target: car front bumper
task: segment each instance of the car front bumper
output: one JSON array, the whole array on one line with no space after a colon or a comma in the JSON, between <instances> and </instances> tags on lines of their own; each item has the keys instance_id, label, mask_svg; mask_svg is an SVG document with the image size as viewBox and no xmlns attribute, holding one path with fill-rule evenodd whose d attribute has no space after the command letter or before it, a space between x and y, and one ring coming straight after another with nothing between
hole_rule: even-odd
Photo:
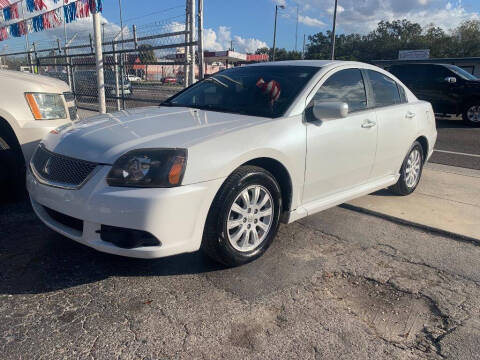
<instances>
[{"instance_id":1,"label":"car front bumper","mask_svg":"<svg viewBox=\"0 0 480 360\"><path fill-rule=\"evenodd\" d=\"M108 186L105 180L111 166L102 166L84 186L77 190L69 190L45 185L37 181L29 169L27 176L27 185L34 211L45 224L55 231L71 239L100 251L123 256L139 258L155 258L196 251L200 248L205 221L213 198L223 182L223 179L166 189L121 188ZM160 241L160 245L140 247L131 249L122 248L102 240L99 233L101 225L105 225L149 232ZM46 208L82 221L83 227L81 231L60 222L51 217Z\"/></svg>"}]
</instances>

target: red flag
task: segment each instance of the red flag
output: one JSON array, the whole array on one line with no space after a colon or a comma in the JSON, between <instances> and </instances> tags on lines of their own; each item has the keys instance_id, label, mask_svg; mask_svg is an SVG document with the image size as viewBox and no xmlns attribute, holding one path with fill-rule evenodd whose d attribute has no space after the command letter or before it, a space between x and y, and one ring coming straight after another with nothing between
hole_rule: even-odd
<instances>
[{"instance_id":1,"label":"red flag","mask_svg":"<svg viewBox=\"0 0 480 360\"><path fill-rule=\"evenodd\" d=\"M6 7L10 6L10 1L8 0L0 0L0 9L2 9Z\"/></svg>"}]
</instances>

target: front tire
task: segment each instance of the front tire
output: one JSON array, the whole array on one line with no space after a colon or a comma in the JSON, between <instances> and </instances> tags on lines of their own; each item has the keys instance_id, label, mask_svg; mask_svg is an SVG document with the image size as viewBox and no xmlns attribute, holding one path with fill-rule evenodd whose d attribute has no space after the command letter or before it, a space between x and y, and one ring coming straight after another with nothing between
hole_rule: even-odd
<instances>
[{"instance_id":1,"label":"front tire","mask_svg":"<svg viewBox=\"0 0 480 360\"><path fill-rule=\"evenodd\" d=\"M20 147L16 138L13 133L0 124L0 164L2 164L3 169L0 176L0 198L7 198L9 199L17 197L25 191L25 161Z\"/></svg>"},{"instance_id":2,"label":"front tire","mask_svg":"<svg viewBox=\"0 0 480 360\"><path fill-rule=\"evenodd\" d=\"M389 188L396 194L404 196L413 193L418 185L422 174L424 162L424 154L423 149L421 145L418 141L415 141L407 155L404 161L400 170L400 177L395 185Z\"/></svg>"},{"instance_id":3,"label":"front tire","mask_svg":"<svg viewBox=\"0 0 480 360\"><path fill-rule=\"evenodd\" d=\"M480 103L475 103L467 105L462 115L463 119L463 120L466 124L470 126L479 127L480 125Z\"/></svg>"},{"instance_id":4,"label":"front tire","mask_svg":"<svg viewBox=\"0 0 480 360\"><path fill-rule=\"evenodd\" d=\"M282 200L280 187L272 174L262 168L254 166L242 166L229 176L215 197L207 217L202 244L203 251L214 260L228 266L238 266L257 259L268 249L277 233L282 205Z\"/></svg>"}]
</instances>

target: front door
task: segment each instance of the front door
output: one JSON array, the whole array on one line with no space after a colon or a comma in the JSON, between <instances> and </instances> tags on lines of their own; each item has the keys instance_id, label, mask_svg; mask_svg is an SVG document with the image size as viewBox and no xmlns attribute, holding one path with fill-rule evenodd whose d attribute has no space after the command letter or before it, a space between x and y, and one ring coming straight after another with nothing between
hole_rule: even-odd
<instances>
[{"instance_id":1,"label":"front door","mask_svg":"<svg viewBox=\"0 0 480 360\"><path fill-rule=\"evenodd\" d=\"M315 101L338 101L347 103L349 107L349 115L345 118L323 121L307 121L307 149L305 182L303 198L304 204L348 189L359 185L368 181L373 165L375 156L377 137L376 115L374 109L368 111L366 89L362 74L359 69L347 69L337 71L326 80L315 95L311 104ZM312 116L307 106L306 116Z\"/></svg>"}]
</instances>

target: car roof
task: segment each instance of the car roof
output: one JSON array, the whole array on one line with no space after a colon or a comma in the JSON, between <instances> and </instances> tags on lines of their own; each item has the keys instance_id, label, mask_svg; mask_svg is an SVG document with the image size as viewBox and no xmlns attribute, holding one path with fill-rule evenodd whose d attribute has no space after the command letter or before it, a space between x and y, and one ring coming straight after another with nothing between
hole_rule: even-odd
<instances>
[{"instance_id":1,"label":"car roof","mask_svg":"<svg viewBox=\"0 0 480 360\"><path fill-rule=\"evenodd\" d=\"M452 64L440 63L419 62L414 62L416 63L407 63L397 64L393 64L389 67L401 66L405 66L420 65L425 65L442 66L447 67L452 66Z\"/></svg>"},{"instance_id":2,"label":"car roof","mask_svg":"<svg viewBox=\"0 0 480 360\"><path fill-rule=\"evenodd\" d=\"M328 60L289 60L287 61L279 61L260 63L252 64L247 66L300 66L319 67L319 68L328 66L333 65L365 65L365 63L356 62L350 61Z\"/></svg>"}]
</instances>

